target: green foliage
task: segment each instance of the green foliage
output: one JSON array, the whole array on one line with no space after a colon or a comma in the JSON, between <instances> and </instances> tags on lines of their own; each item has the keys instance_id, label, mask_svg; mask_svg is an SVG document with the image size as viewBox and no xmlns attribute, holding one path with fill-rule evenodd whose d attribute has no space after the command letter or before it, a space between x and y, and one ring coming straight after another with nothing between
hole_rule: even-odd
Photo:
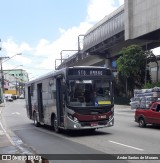
<instances>
[{"instance_id":1,"label":"green foliage","mask_svg":"<svg viewBox=\"0 0 160 163\"><path fill-rule=\"evenodd\" d=\"M140 46L136 45L132 45L122 49L121 53L120 53L121 55L117 60L118 73L119 73L121 77L119 79L119 83L122 83L123 85L123 89L125 88L125 84L124 79L126 79L127 83L127 91L134 92L132 91L136 88L142 88L143 84L144 86L145 79L146 61L147 57L149 54L149 52L147 53L144 52ZM147 73L148 80L147 78L147 81L150 81L149 76ZM123 81L122 79L123 77Z\"/></svg>"},{"instance_id":2,"label":"green foliage","mask_svg":"<svg viewBox=\"0 0 160 163\"><path fill-rule=\"evenodd\" d=\"M146 83L143 87L144 89L148 89L156 87L160 87L160 80L159 82L151 83Z\"/></svg>"},{"instance_id":3,"label":"green foliage","mask_svg":"<svg viewBox=\"0 0 160 163\"><path fill-rule=\"evenodd\" d=\"M145 53L140 46L136 45L132 45L126 48L123 48L121 52L121 56L118 58L117 63L118 67L118 71L121 72L122 76L126 78L133 75L136 76L137 76L138 73L139 75L140 70L146 69L145 68L146 63L145 60L146 62L146 57Z\"/></svg>"},{"instance_id":4,"label":"green foliage","mask_svg":"<svg viewBox=\"0 0 160 163\"><path fill-rule=\"evenodd\" d=\"M143 89L149 89L154 87L155 86L151 83L146 83L143 87Z\"/></svg>"}]
</instances>

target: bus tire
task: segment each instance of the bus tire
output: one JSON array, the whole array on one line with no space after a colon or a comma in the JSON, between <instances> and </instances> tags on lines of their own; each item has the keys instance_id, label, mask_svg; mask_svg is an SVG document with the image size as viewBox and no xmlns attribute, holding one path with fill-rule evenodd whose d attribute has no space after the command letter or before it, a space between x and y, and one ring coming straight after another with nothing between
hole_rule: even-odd
<instances>
[{"instance_id":1,"label":"bus tire","mask_svg":"<svg viewBox=\"0 0 160 163\"><path fill-rule=\"evenodd\" d=\"M59 130L57 119L55 115L54 120L54 130L57 134L58 133L60 132L60 128Z\"/></svg>"},{"instance_id":2,"label":"bus tire","mask_svg":"<svg viewBox=\"0 0 160 163\"><path fill-rule=\"evenodd\" d=\"M96 130L96 128L92 129L89 129L90 132L95 132Z\"/></svg>"},{"instance_id":3,"label":"bus tire","mask_svg":"<svg viewBox=\"0 0 160 163\"><path fill-rule=\"evenodd\" d=\"M37 114L34 112L33 116L34 124L37 128L38 126L39 128L40 124L37 119Z\"/></svg>"}]
</instances>

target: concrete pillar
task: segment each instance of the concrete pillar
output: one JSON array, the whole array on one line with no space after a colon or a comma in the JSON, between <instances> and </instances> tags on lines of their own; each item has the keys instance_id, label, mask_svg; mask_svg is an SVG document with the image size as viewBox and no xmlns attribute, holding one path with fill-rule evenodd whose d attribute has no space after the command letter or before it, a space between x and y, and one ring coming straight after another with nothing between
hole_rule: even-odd
<instances>
[{"instance_id":1,"label":"concrete pillar","mask_svg":"<svg viewBox=\"0 0 160 163\"><path fill-rule=\"evenodd\" d=\"M108 68L112 68L111 63L111 59L105 59L105 67Z\"/></svg>"}]
</instances>

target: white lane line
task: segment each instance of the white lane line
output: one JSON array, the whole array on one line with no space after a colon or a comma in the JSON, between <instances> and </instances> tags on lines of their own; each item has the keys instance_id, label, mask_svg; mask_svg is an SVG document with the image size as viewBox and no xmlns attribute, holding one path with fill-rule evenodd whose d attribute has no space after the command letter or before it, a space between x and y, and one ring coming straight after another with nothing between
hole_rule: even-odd
<instances>
[{"instance_id":1,"label":"white lane line","mask_svg":"<svg viewBox=\"0 0 160 163\"><path fill-rule=\"evenodd\" d=\"M18 112L15 112L13 113L12 114L20 115L20 113Z\"/></svg>"},{"instance_id":2,"label":"white lane line","mask_svg":"<svg viewBox=\"0 0 160 163\"><path fill-rule=\"evenodd\" d=\"M130 148L136 149L137 150L144 151L144 149L142 149L131 146L120 143L113 141L109 141L109 142L123 146Z\"/></svg>"},{"instance_id":3,"label":"white lane line","mask_svg":"<svg viewBox=\"0 0 160 163\"><path fill-rule=\"evenodd\" d=\"M5 134L11 143L12 145L16 145L15 144L12 140L11 138L3 126L0 120L0 126L2 130L1 131L1 135L3 131L4 135ZM0 110L0 116L1 116L2 110ZM0 118L1 118L2 117L0 117Z\"/></svg>"},{"instance_id":4,"label":"white lane line","mask_svg":"<svg viewBox=\"0 0 160 163\"><path fill-rule=\"evenodd\" d=\"M13 146L14 145L16 144L14 143L9 135L3 126L1 122L0 121L0 126L2 129L2 130L7 137Z\"/></svg>"}]
</instances>

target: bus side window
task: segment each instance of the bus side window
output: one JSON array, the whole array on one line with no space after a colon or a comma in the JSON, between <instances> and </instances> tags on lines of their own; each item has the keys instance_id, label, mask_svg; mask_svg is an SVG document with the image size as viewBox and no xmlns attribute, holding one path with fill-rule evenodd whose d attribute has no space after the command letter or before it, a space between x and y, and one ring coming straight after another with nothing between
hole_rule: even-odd
<instances>
[{"instance_id":1,"label":"bus side window","mask_svg":"<svg viewBox=\"0 0 160 163\"><path fill-rule=\"evenodd\" d=\"M53 98L56 99L56 93L57 92L53 91Z\"/></svg>"}]
</instances>

